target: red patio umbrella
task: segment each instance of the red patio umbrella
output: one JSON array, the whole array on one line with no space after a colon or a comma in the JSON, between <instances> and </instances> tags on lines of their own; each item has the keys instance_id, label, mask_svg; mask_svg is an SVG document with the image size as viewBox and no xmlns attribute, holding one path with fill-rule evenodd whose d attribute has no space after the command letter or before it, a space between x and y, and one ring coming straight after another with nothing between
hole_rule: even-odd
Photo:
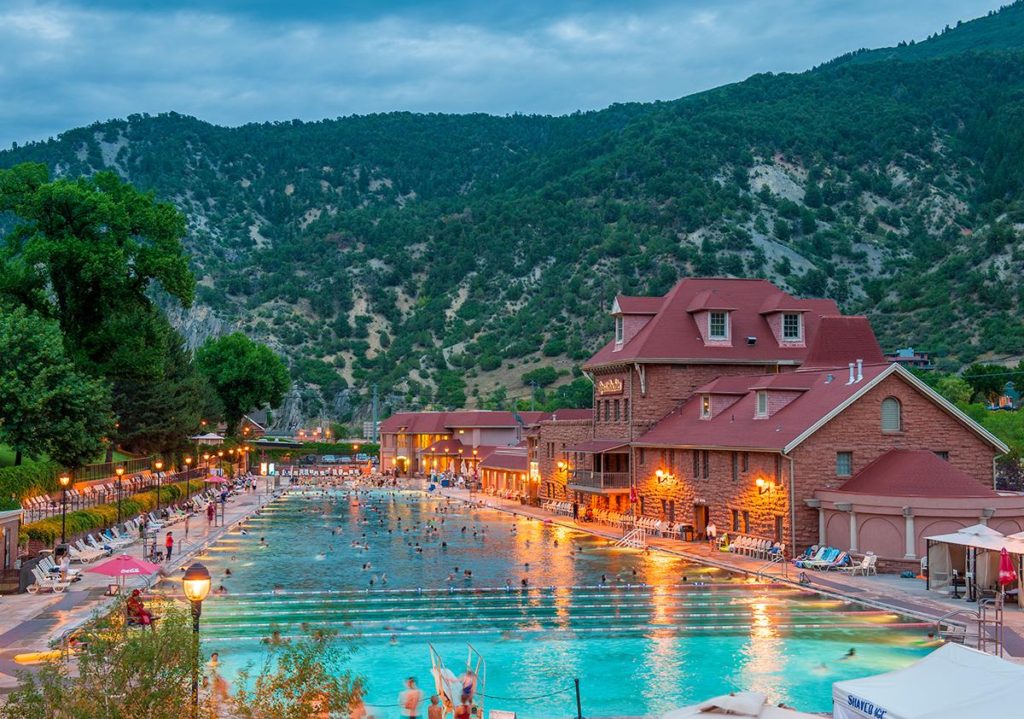
<instances>
[{"instance_id":1,"label":"red patio umbrella","mask_svg":"<svg viewBox=\"0 0 1024 719\"><path fill-rule=\"evenodd\" d=\"M88 568L85 571L118 578L119 584L123 586L125 578L132 576L145 576L153 574L161 570L160 565L133 557L126 554L122 554Z\"/></svg>"},{"instance_id":2,"label":"red patio umbrella","mask_svg":"<svg viewBox=\"0 0 1024 719\"><path fill-rule=\"evenodd\" d=\"M218 484L225 483L228 481L224 478L219 476L214 475L210 475L203 480L207 483Z\"/></svg>"},{"instance_id":3,"label":"red patio umbrella","mask_svg":"<svg viewBox=\"0 0 1024 719\"><path fill-rule=\"evenodd\" d=\"M1001 550L999 569L998 582L1001 587L1005 587L1017 583L1018 576L1006 547Z\"/></svg>"},{"instance_id":4,"label":"red patio umbrella","mask_svg":"<svg viewBox=\"0 0 1024 719\"><path fill-rule=\"evenodd\" d=\"M149 575L162 570L160 565L130 556L126 554L122 554L88 568L84 571L102 574L108 576L121 577L137 575Z\"/></svg>"}]
</instances>

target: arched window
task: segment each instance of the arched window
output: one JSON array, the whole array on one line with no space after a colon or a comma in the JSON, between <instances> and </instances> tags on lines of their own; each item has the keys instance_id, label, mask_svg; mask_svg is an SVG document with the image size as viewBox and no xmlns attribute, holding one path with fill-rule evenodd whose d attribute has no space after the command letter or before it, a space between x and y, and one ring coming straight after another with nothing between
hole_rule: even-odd
<instances>
[{"instance_id":1,"label":"arched window","mask_svg":"<svg viewBox=\"0 0 1024 719\"><path fill-rule=\"evenodd\" d=\"M883 432L897 432L902 431L901 405L898 399L893 397L889 397L883 400L881 407L881 427Z\"/></svg>"}]
</instances>

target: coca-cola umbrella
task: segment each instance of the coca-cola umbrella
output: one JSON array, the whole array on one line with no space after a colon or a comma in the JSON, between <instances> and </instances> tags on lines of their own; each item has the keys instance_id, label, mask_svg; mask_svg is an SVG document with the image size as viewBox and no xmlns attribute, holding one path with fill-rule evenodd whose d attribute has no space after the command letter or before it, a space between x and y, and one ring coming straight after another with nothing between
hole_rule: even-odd
<instances>
[{"instance_id":1,"label":"coca-cola umbrella","mask_svg":"<svg viewBox=\"0 0 1024 719\"><path fill-rule=\"evenodd\" d=\"M1017 583L1018 576L1008 551L1005 547L1001 549L998 578L998 582L1001 588L1005 589L1005 587Z\"/></svg>"},{"instance_id":2,"label":"coca-cola umbrella","mask_svg":"<svg viewBox=\"0 0 1024 719\"><path fill-rule=\"evenodd\" d=\"M119 578L119 582L123 584L125 578L132 576L147 576L158 572L162 569L160 565L124 554L117 556L90 567L84 571Z\"/></svg>"},{"instance_id":3,"label":"coca-cola umbrella","mask_svg":"<svg viewBox=\"0 0 1024 719\"><path fill-rule=\"evenodd\" d=\"M222 484L228 482L225 478L215 475L210 475L204 479L204 482L212 484Z\"/></svg>"}]
</instances>

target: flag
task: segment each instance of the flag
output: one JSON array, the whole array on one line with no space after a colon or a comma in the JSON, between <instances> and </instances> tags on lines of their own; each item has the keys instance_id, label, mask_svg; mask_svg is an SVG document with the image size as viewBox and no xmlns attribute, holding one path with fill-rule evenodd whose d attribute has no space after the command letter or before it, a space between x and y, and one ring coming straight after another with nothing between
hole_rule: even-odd
<instances>
[{"instance_id":1,"label":"flag","mask_svg":"<svg viewBox=\"0 0 1024 719\"><path fill-rule=\"evenodd\" d=\"M630 503L633 504L637 503L638 499L635 485L631 485L630 490Z\"/></svg>"}]
</instances>

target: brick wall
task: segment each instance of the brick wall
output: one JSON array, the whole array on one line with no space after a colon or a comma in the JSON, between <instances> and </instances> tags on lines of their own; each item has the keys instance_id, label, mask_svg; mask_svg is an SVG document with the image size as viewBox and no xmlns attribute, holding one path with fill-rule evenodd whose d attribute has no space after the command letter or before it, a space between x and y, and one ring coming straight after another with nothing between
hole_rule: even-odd
<instances>
[{"instance_id":1,"label":"brick wall","mask_svg":"<svg viewBox=\"0 0 1024 719\"><path fill-rule=\"evenodd\" d=\"M753 375L775 371L775 367L752 365L647 365L646 370L646 395L642 396L639 378L634 370L630 375L634 437L639 436L683 402L691 397L696 389L719 377L741 375Z\"/></svg>"},{"instance_id":2,"label":"brick wall","mask_svg":"<svg viewBox=\"0 0 1024 719\"><path fill-rule=\"evenodd\" d=\"M794 450L797 542L800 547L817 541L817 510L806 507L803 500L812 497L816 489L836 489L849 478L836 476L836 453L842 451L852 452L854 474L891 448L920 449L948 452L950 462L985 486L993 487L992 460L998 453L974 433L922 395L902 378L894 375L889 377ZM886 433L881 431L881 402L888 397L895 397L901 402L903 430L897 433Z\"/></svg>"},{"instance_id":3,"label":"brick wall","mask_svg":"<svg viewBox=\"0 0 1024 719\"><path fill-rule=\"evenodd\" d=\"M776 478L777 454L748 452L744 471L744 452L658 449L646 448L642 451L638 447L633 454L638 492L643 498L644 515L667 519L671 501L675 501L675 520L694 524L695 503L699 502L708 506L711 519L720 532L733 533L733 509L737 512L740 533L746 529L752 534L770 538L775 538L776 517L783 517L783 542L789 543L788 488L788 463L782 463L782 478ZM759 477L775 487L764 493L760 492L755 481ZM655 473L659 469L673 476L659 482ZM695 453L699 456L700 468L695 478L693 458ZM704 457L706 453L709 476L704 479ZM733 454L736 458L736 480L733 479ZM749 519L745 527L744 511Z\"/></svg>"},{"instance_id":4,"label":"brick wall","mask_svg":"<svg viewBox=\"0 0 1024 719\"><path fill-rule=\"evenodd\" d=\"M566 487L569 472L558 470L557 463L566 459L565 448L587 441L593 437L594 426L589 420L565 420L563 421L546 421L539 424L536 462L538 462L540 477L540 493L541 498L563 500L568 498Z\"/></svg>"}]
</instances>

